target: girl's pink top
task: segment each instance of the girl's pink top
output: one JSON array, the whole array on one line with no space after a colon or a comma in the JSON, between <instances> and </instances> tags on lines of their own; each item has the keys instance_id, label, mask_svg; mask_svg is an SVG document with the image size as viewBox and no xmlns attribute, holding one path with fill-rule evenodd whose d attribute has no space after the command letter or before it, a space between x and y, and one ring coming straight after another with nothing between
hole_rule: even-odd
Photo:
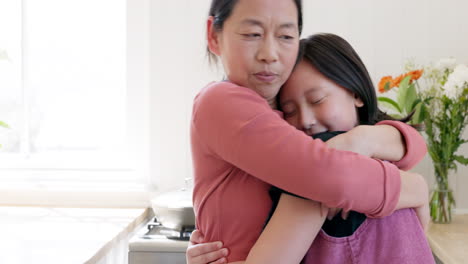
<instances>
[{"instance_id":1,"label":"girl's pink top","mask_svg":"<svg viewBox=\"0 0 468 264\"><path fill-rule=\"evenodd\" d=\"M280 112L272 110L266 100L250 89L227 82L210 83L195 97L191 127L191 139L194 170L194 191L193 198L197 227L204 235L206 241L223 241L225 247L230 248L229 262L245 260L251 248L260 235L271 207L271 201L268 192L271 185L312 200L319 201L330 207L341 208L365 213L370 217L381 217L391 214L395 208L400 194L400 176L397 166L403 169L409 169L426 154L426 147L423 139L416 130L402 123L394 121L386 121L378 123L391 125L397 128L406 140L407 152L404 158L394 164L373 159L352 152L330 149L322 141L313 139L284 121Z\"/></svg>"}]
</instances>

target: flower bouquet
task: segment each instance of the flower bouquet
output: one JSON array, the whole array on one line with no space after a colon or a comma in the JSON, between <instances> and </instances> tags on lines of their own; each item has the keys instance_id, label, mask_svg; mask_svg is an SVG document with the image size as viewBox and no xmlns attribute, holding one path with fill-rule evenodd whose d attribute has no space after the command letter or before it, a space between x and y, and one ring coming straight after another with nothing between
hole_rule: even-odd
<instances>
[{"instance_id":1,"label":"flower bouquet","mask_svg":"<svg viewBox=\"0 0 468 264\"><path fill-rule=\"evenodd\" d=\"M411 121L413 124L424 123L429 153L433 162L436 184L431 194L430 201L430 210L432 221L439 223L447 223L451 221L452 209L455 205L455 200L448 181L449 174L457 169L457 164L468 165L468 159L456 153L460 146L468 141L462 138L463 132L468 122L468 66L461 64L457 65L454 59L444 59L433 65L426 66L419 70L409 72L394 79L389 76L383 77L379 84L379 89L382 93L398 86L397 96L397 102L385 97L379 97L379 101L402 115L413 114ZM420 85L416 82L421 76L425 83Z\"/></svg>"},{"instance_id":2,"label":"flower bouquet","mask_svg":"<svg viewBox=\"0 0 468 264\"><path fill-rule=\"evenodd\" d=\"M468 141L462 137L465 128L468 123L468 67L462 64L456 65L454 58L439 61L435 66L428 66L425 78L427 81L426 89L422 91L422 95L426 98L431 98L427 104L427 117L425 121L428 149L433 162L436 184L431 196L430 204L432 221L440 223L447 223L451 221L452 208L456 205L448 180L449 173L457 170L457 164L468 165L468 159L461 155L456 155L460 146Z\"/></svg>"}]
</instances>

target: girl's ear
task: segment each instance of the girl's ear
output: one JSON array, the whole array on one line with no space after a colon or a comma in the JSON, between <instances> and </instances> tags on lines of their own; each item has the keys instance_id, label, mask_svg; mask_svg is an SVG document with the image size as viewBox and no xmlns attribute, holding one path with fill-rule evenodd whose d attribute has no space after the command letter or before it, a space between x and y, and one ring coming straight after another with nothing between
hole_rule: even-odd
<instances>
[{"instance_id":1,"label":"girl's ear","mask_svg":"<svg viewBox=\"0 0 468 264\"><path fill-rule=\"evenodd\" d=\"M209 50L213 53L218 56L220 55L220 50L219 46L218 33L220 32L217 32L214 26L214 17L212 16L210 16L207 21L207 25L206 23L207 29L207 41Z\"/></svg>"},{"instance_id":2,"label":"girl's ear","mask_svg":"<svg viewBox=\"0 0 468 264\"><path fill-rule=\"evenodd\" d=\"M355 106L359 108L360 107L364 106L364 104L360 97L356 94L354 94L354 99L355 103L354 101Z\"/></svg>"}]
</instances>

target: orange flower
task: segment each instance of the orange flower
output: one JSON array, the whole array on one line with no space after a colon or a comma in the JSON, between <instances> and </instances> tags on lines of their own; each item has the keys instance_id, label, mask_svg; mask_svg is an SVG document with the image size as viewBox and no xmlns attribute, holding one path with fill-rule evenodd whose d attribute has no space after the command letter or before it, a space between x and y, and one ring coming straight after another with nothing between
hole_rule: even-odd
<instances>
[{"instance_id":1,"label":"orange flower","mask_svg":"<svg viewBox=\"0 0 468 264\"><path fill-rule=\"evenodd\" d=\"M408 73L410 76L411 74L411 79L412 81L417 80L422 76L423 71L422 69L420 70L415 70Z\"/></svg>"},{"instance_id":2,"label":"orange flower","mask_svg":"<svg viewBox=\"0 0 468 264\"><path fill-rule=\"evenodd\" d=\"M406 75L402 75L404 74L400 75L394 79L392 81L391 86L393 87L397 87L399 86L401 81L406 77Z\"/></svg>"},{"instance_id":3,"label":"orange flower","mask_svg":"<svg viewBox=\"0 0 468 264\"><path fill-rule=\"evenodd\" d=\"M392 77L390 76L385 76L384 78L383 76L379 83L378 88L380 93L383 93L389 90L393 87L392 84ZM388 84L388 86L386 85ZM387 89L386 87L387 86Z\"/></svg>"},{"instance_id":4,"label":"orange flower","mask_svg":"<svg viewBox=\"0 0 468 264\"><path fill-rule=\"evenodd\" d=\"M383 93L395 87L399 87L402 80L408 76L412 77L411 78L409 82L412 85L413 81L417 80L421 77L423 73L423 69L420 70L416 70L408 72L409 73L402 74L393 79L391 76L386 76L382 77L379 83L378 88L380 93Z\"/></svg>"}]
</instances>

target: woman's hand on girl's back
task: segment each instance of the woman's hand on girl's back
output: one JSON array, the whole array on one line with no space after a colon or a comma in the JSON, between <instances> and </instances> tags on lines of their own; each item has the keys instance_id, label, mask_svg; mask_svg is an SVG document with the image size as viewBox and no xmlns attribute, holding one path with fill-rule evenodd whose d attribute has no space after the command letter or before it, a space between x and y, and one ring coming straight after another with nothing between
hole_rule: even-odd
<instances>
[{"instance_id":1,"label":"woman's hand on girl's back","mask_svg":"<svg viewBox=\"0 0 468 264\"><path fill-rule=\"evenodd\" d=\"M227 248L222 248L222 242L219 241L215 242L204 243L204 238L201 232L196 229L192 234L190 238L190 242L188 247L186 251L186 260L187 264L218 264L227 263L227 259L225 258L228 254Z\"/></svg>"}]
</instances>

